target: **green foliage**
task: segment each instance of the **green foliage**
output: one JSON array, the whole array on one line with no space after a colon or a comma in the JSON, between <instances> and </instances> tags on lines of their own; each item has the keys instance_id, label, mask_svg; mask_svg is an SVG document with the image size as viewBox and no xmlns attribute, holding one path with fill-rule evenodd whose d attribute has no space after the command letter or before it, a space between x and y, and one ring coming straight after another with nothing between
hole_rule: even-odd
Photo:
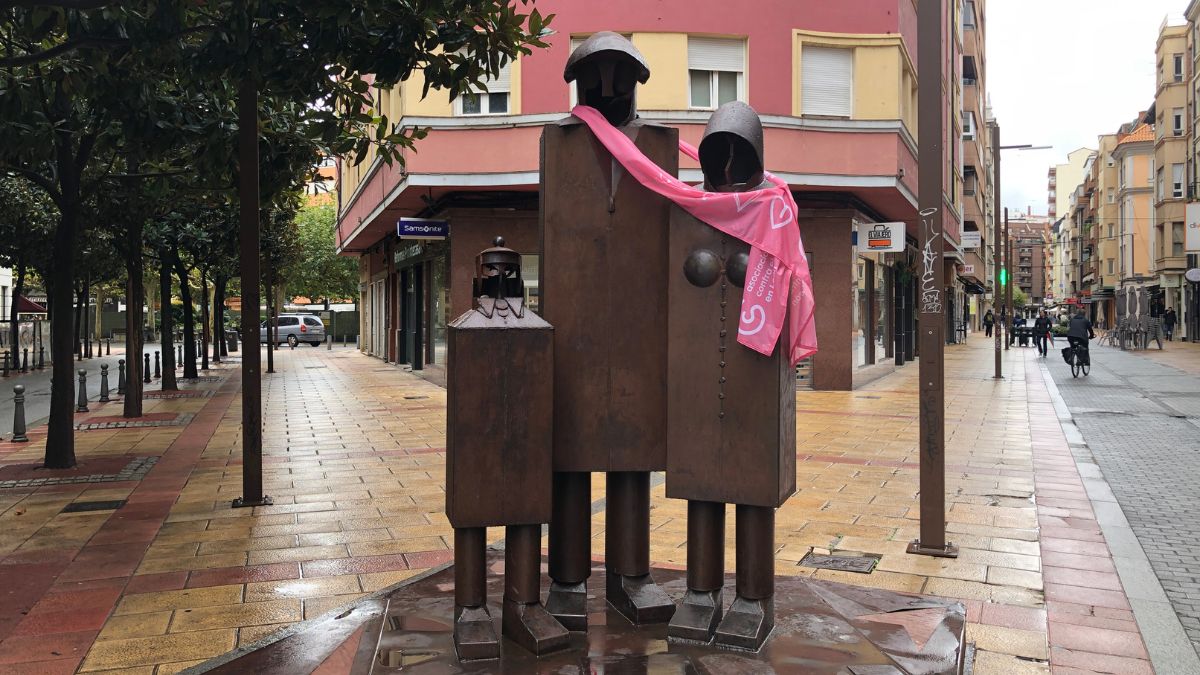
<instances>
[{"instance_id":1,"label":"green foliage","mask_svg":"<svg viewBox=\"0 0 1200 675\"><path fill-rule=\"evenodd\" d=\"M1023 308L1029 303L1029 297L1020 287L1014 286L1012 289L1012 300L1014 308Z\"/></svg>"},{"instance_id":2,"label":"green foliage","mask_svg":"<svg viewBox=\"0 0 1200 675\"><path fill-rule=\"evenodd\" d=\"M0 174L0 201L4 206L0 210L0 265L12 268L25 268L44 276L51 267L52 260L49 236L59 217L57 209L44 192L25 179L16 176Z\"/></svg>"},{"instance_id":3,"label":"green foliage","mask_svg":"<svg viewBox=\"0 0 1200 675\"><path fill-rule=\"evenodd\" d=\"M337 255L334 231L336 220L336 209L332 204L304 206L296 216L300 253L299 257L286 274L289 294L306 296L315 301L328 298L334 300L355 297L358 284L358 266L355 259Z\"/></svg>"}]
</instances>

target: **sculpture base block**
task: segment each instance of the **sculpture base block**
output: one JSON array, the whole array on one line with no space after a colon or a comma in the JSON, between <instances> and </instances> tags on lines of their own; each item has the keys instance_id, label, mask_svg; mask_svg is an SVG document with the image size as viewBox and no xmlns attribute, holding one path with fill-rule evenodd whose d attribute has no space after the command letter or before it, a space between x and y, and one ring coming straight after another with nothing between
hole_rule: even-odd
<instances>
[{"instance_id":1,"label":"sculpture base block","mask_svg":"<svg viewBox=\"0 0 1200 675\"><path fill-rule=\"evenodd\" d=\"M570 633L568 646L538 658L508 638L502 638L500 659L460 662L454 647L453 566L444 566L330 614L292 627L188 670L192 673L304 675L381 675L405 672L516 673L553 672L690 673L788 673L884 675L962 673L967 652L965 610L959 602L783 575L776 578L774 629L757 652L669 640L666 622L636 626L606 604L604 565L597 564L588 581L588 631ZM503 552L489 551L488 594L493 621L502 616ZM655 568L652 573L661 588L678 602L687 591L684 571ZM725 602L733 602L734 578L727 576Z\"/></svg>"}]
</instances>

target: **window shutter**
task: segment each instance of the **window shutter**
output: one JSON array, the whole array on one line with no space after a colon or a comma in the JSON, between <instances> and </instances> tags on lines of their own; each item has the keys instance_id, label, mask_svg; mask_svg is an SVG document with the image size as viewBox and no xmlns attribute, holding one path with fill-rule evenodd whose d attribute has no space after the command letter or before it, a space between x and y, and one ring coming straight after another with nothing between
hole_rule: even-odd
<instances>
[{"instance_id":1,"label":"window shutter","mask_svg":"<svg viewBox=\"0 0 1200 675\"><path fill-rule=\"evenodd\" d=\"M688 37L688 68L694 70L745 72L745 45L744 40L698 37Z\"/></svg>"},{"instance_id":2,"label":"window shutter","mask_svg":"<svg viewBox=\"0 0 1200 675\"><path fill-rule=\"evenodd\" d=\"M501 93L510 91L510 74L512 62L510 60L506 65L501 68L498 77L494 79L485 79L484 82L489 93Z\"/></svg>"},{"instance_id":3,"label":"window shutter","mask_svg":"<svg viewBox=\"0 0 1200 675\"><path fill-rule=\"evenodd\" d=\"M802 53L802 113L809 115L823 115L848 117L852 115L853 68L853 50L810 46L804 46Z\"/></svg>"}]
</instances>

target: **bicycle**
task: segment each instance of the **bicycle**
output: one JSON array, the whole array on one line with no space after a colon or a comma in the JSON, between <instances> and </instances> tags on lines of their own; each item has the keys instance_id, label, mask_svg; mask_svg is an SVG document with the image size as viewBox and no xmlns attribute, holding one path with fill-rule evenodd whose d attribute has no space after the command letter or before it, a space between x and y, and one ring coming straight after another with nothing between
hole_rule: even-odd
<instances>
[{"instance_id":1,"label":"bicycle","mask_svg":"<svg viewBox=\"0 0 1200 675\"><path fill-rule=\"evenodd\" d=\"M1090 374L1090 354L1087 348L1086 344L1074 344L1064 348L1064 356L1068 357L1067 361L1070 365L1073 378L1077 378L1081 371L1085 377Z\"/></svg>"}]
</instances>

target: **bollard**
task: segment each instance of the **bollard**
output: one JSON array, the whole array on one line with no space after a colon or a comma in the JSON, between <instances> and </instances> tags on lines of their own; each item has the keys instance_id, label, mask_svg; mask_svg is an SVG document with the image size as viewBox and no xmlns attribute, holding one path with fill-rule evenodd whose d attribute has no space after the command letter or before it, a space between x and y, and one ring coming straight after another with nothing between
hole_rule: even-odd
<instances>
[{"instance_id":1,"label":"bollard","mask_svg":"<svg viewBox=\"0 0 1200 675\"><path fill-rule=\"evenodd\" d=\"M38 370L44 370L45 365L44 355L45 353L44 344L39 344Z\"/></svg>"},{"instance_id":2,"label":"bollard","mask_svg":"<svg viewBox=\"0 0 1200 675\"><path fill-rule=\"evenodd\" d=\"M145 383L151 383L150 357L149 352L144 354L143 381Z\"/></svg>"},{"instance_id":3,"label":"bollard","mask_svg":"<svg viewBox=\"0 0 1200 675\"><path fill-rule=\"evenodd\" d=\"M177 346L176 368L183 368L183 348L182 344Z\"/></svg>"},{"instance_id":4,"label":"bollard","mask_svg":"<svg viewBox=\"0 0 1200 675\"><path fill-rule=\"evenodd\" d=\"M14 388L14 410L13 433L12 442L28 442L28 438L26 434L24 404L24 395L25 387L17 384Z\"/></svg>"},{"instance_id":5,"label":"bollard","mask_svg":"<svg viewBox=\"0 0 1200 675\"><path fill-rule=\"evenodd\" d=\"M106 353L106 357L111 355L111 350L112 338L110 337L106 339L106 345L105 349Z\"/></svg>"},{"instance_id":6,"label":"bollard","mask_svg":"<svg viewBox=\"0 0 1200 675\"><path fill-rule=\"evenodd\" d=\"M154 378L161 378L160 357L160 351L155 349L154 356Z\"/></svg>"},{"instance_id":7,"label":"bollard","mask_svg":"<svg viewBox=\"0 0 1200 675\"><path fill-rule=\"evenodd\" d=\"M327 339L327 351L332 350L333 340L333 336L328 334Z\"/></svg>"},{"instance_id":8,"label":"bollard","mask_svg":"<svg viewBox=\"0 0 1200 675\"><path fill-rule=\"evenodd\" d=\"M27 348L23 348L23 353L21 371L23 373L29 372L29 348L25 347Z\"/></svg>"},{"instance_id":9,"label":"bollard","mask_svg":"<svg viewBox=\"0 0 1200 675\"><path fill-rule=\"evenodd\" d=\"M86 385L86 370L82 369L78 369L78 399L76 412L88 412Z\"/></svg>"},{"instance_id":10,"label":"bollard","mask_svg":"<svg viewBox=\"0 0 1200 675\"><path fill-rule=\"evenodd\" d=\"M110 400L109 396L108 371L109 366L106 364L102 364L101 367L100 393L99 402L109 402Z\"/></svg>"},{"instance_id":11,"label":"bollard","mask_svg":"<svg viewBox=\"0 0 1200 675\"><path fill-rule=\"evenodd\" d=\"M117 395L125 395L126 385L126 375L125 366L126 362L125 359L119 359L118 370L118 380Z\"/></svg>"}]
</instances>

